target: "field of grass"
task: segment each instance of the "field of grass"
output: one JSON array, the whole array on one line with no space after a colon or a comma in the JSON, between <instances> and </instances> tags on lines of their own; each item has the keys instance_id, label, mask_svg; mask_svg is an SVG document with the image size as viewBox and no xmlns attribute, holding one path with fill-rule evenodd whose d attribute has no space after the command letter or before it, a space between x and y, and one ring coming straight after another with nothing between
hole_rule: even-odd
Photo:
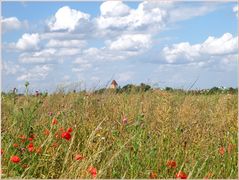
<instances>
[{"instance_id":1,"label":"field of grass","mask_svg":"<svg viewBox=\"0 0 239 180\"><path fill-rule=\"evenodd\" d=\"M21 178L129 178L176 178L176 176L183 178L206 178L210 179L219 178L232 178L237 179L237 129L237 94L194 95L162 91L150 91L139 93L127 93L115 94L112 90L101 94L77 93L57 93L46 96L29 96L3 95L1 107L1 147L2 151L1 158L1 172L2 178L16 177ZM179 176L179 171L184 172L186 176Z\"/></svg>"}]
</instances>

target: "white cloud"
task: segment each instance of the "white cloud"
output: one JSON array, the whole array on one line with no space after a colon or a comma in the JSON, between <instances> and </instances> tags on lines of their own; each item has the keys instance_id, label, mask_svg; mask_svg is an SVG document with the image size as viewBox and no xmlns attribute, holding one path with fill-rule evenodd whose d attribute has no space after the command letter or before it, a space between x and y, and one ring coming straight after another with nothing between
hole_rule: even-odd
<instances>
[{"instance_id":1,"label":"white cloud","mask_svg":"<svg viewBox=\"0 0 239 180\"><path fill-rule=\"evenodd\" d=\"M50 49L45 49L37 52L23 53L19 56L19 62L24 63L46 63L53 60L54 58L54 54L55 56L56 50L52 48Z\"/></svg>"},{"instance_id":2,"label":"white cloud","mask_svg":"<svg viewBox=\"0 0 239 180\"><path fill-rule=\"evenodd\" d=\"M238 5L235 5L233 8L233 12L235 12L237 17L238 17Z\"/></svg>"},{"instance_id":3,"label":"white cloud","mask_svg":"<svg viewBox=\"0 0 239 180\"><path fill-rule=\"evenodd\" d=\"M124 16L129 14L130 10L130 8L126 5L120 1L107 1L103 3L102 3L100 7L100 11L102 15L102 16L106 17L109 16Z\"/></svg>"},{"instance_id":4,"label":"white cloud","mask_svg":"<svg viewBox=\"0 0 239 180\"><path fill-rule=\"evenodd\" d=\"M38 33L35 33L31 34L25 33L25 35L24 33L20 39L19 39L15 45L17 49L22 50L27 50L38 49L38 45L40 41L40 37Z\"/></svg>"},{"instance_id":5,"label":"white cloud","mask_svg":"<svg viewBox=\"0 0 239 180\"><path fill-rule=\"evenodd\" d=\"M229 55L231 55L237 53L238 44L237 39L239 37L234 37L229 33L225 33L225 34L218 38L212 37L208 37L203 43L199 44L192 45L188 42L184 42L172 45L172 47L165 47L163 50L162 54L165 60L169 63L182 63L200 61L204 61L206 62L216 58L217 57L223 57ZM203 65L202 62L201 65Z\"/></svg>"},{"instance_id":6,"label":"white cloud","mask_svg":"<svg viewBox=\"0 0 239 180\"><path fill-rule=\"evenodd\" d=\"M81 48L85 46L86 45L86 41L84 40L63 40L51 39L46 45L46 47L51 48L59 48L63 47L67 48L72 47Z\"/></svg>"},{"instance_id":7,"label":"white cloud","mask_svg":"<svg viewBox=\"0 0 239 180\"><path fill-rule=\"evenodd\" d=\"M55 13L55 15L48 23L48 25L51 31L53 31L66 30L70 32L76 30L77 27L80 26L88 21L89 21L90 15L74 9L69 8L71 7L65 6L61 8Z\"/></svg>"},{"instance_id":8,"label":"white cloud","mask_svg":"<svg viewBox=\"0 0 239 180\"><path fill-rule=\"evenodd\" d=\"M1 21L2 27L3 32L11 31L12 30L16 30L21 28L21 22L17 19L19 18L14 17L10 17L8 18L4 18L2 19L1 17Z\"/></svg>"},{"instance_id":9,"label":"white cloud","mask_svg":"<svg viewBox=\"0 0 239 180\"><path fill-rule=\"evenodd\" d=\"M19 65L11 61L2 61L2 68L3 72L7 75L14 75L19 72L24 71L24 68L23 68Z\"/></svg>"},{"instance_id":10,"label":"white cloud","mask_svg":"<svg viewBox=\"0 0 239 180\"><path fill-rule=\"evenodd\" d=\"M126 82L132 79L132 78L134 74L134 72L121 72L123 73L119 73L117 77L117 80L120 82Z\"/></svg>"},{"instance_id":11,"label":"white cloud","mask_svg":"<svg viewBox=\"0 0 239 180\"><path fill-rule=\"evenodd\" d=\"M117 40L110 43L109 48L109 49L113 50L128 51L137 51L144 50L150 48L151 44L152 44L151 37L150 35L140 34L130 34L128 35L123 35L117 38Z\"/></svg>"},{"instance_id":12,"label":"white cloud","mask_svg":"<svg viewBox=\"0 0 239 180\"><path fill-rule=\"evenodd\" d=\"M97 25L100 30L122 31L142 31L148 30L161 29L165 22L167 16L167 12L163 9L157 8L159 7L153 8L154 7L148 8L146 8L148 3L149 2L144 2L140 3L137 9L129 9L127 6L120 2L117 3L113 1L109 1L101 4L101 8L103 11L101 10L101 16L96 19ZM110 10L111 7L115 7L112 9L118 9L116 8L117 4L119 6L119 10Z\"/></svg>"},{"instance_id":13,"label":"white cloud","mask_svg":"<svg viewBox=\"0 0 239 180\"><path fill-rule=\"evenodd\" d=\"M38 65L34 67L35 68L30 69L23 74L18 77L17 80L18 81L28 81L43 80L47 77L49 73L52 69L50 66L51 65Z\"/></svg>"}]
</instances>

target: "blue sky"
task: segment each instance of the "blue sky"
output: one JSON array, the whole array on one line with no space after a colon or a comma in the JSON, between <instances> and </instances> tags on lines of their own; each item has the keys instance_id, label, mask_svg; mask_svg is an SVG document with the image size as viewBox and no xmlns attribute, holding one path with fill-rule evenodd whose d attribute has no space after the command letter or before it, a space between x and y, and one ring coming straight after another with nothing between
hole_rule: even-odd
<instances>
[{"instance_id":1,"label":"blue sky","mask_svg":"<svg viewBox=\"0 0 239 180\"><path fill-rule=\"evenodd\" d=\"M237 28L238 14L236 2L221 3L211 2L149 2L145 1L135 2L110 2L2 2L2 91L8 91L16 87L23 92L25 82L29 80L31 91L39 90L51 92L60 87L83 89L92 89L106 86L108 82L114 79L122 86L129 83L138 84L142 82L147 83L155 87L164 87L169 86L177 88L188 88L197 78L198 80L194 88L210 88L214 86L237 87L237 57L238 41Z\"/></svg>"}]
</instances>

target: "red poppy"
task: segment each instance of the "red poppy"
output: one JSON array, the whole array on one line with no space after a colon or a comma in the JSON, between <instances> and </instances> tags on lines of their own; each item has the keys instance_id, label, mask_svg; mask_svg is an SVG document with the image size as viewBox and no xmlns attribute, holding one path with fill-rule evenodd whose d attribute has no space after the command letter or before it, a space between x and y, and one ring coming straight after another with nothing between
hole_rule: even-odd
<instances>
[{"instance_id":1,"label":"red poppy","mask_svg":"<svg viewBox=\"0 0 239 180\"><path fill-rule=\"evenodd\" d=\"M176 161L170 160L167 162L167 167L170 168L176 168L177 164L176 166Z\"/></svg>"},{"instance_id":2,"label":"red poppy","mask_svg":"<svg viewBox=\"0 0 239 180\"><path fill-rule=\"evenodd\" d=\"M96 178L97 174L97 169L96 168L91 166L91 167L88 168L88 172L92 175L93 178Z\"/></svg>"},{"instance_id":3,"label":"red poppy","mask_svg":"<svg viewBox=\"0 0 239 180\"><path fill-rule=\"evenodd\" d=\"M63 132L61 136L63 136L61 137L67 140L70 140L71 136L69 132Z\"/></svg>"},{"instance_id":4,"label":"red poppy","mask_svg":"<svg viewBox=\"0 0 239 180\"><path fill-rule=\"evenodd\" d=\"M1 148L1 156L3 154L3 150Z\"/></svg>"},{"instance_id":5,"label":"red poppy","mask_svg":"<svg viewBox=\"0 0 239 180\"><path fill-rule=\"evenodd\" d=\"M52 123L52 125L56 125L58 122L56 118L53 118Z\"/></svg>"},{"instance_id":6,"label":"red poppy","mask_svg":"<svg viewBox=\"0 0 239 180\"><path fill-rule=\"evenodd\" d=\"M75 160L82 160L83 158L83 156L79 154L78 153L75 157Z\"/></svg>"},{"instance_id":7,"label":"red poppy","mask_svg":"<svg viewBox=\"0 0 239 180\"><path fill-rule=\"evenodd\" d=\"M23 141L21 142L25 142L27 138L25 135L21 135L19 138Z\"/></svg>"},{"instance_id":8,"label":"red poppy","mask_svg":"<svg viewBox=\"0 0 239 180\"><path fill-rule=\"evenodd\" d=\"M29 153L30 152L33 152L34 151L34 147L33 143L30 143L27 148L28 148Z\"/></svg>"},{"instance_id":9,"label":"red poppy","mask_svg":"<svg viewBox=\"0 0 239 180\"><path fill-rule=\"evenodd\" d=\"M28 138L29 141L32 141L34 139L32 138Z\"/></svg>"},{"instance_id":10,"label":"red poppy","mask_svg":"<svg viewBox=\"0 0 239 180\"><path fill-rule=\"evenodd\" d=\"M127 124L128 120L125 116L122 121L123 124Z\"/></svg>"},{"instance_id":11,"label":"red poppy","mask_svg":"<svg viewBox=\"0 0 239 180\"><path fill-rule=\"evenodd\" d=\"M155 172L150 172L150 179L157 179L157 173Z\"/></svg>"},{"instance_id":12,"label":"red poppy","mask_svg":"<svg viewBox=\"0 0 239 180\"><path fill-rule=\"evenodd\" d=\"M176 174L176 178L179 179L187 179L187 174L182 171L180 171Z\"/></svg>"},{"instance_id":13,"label":"red poppy","mask_svg":"<svg viewBox=\"0 0 239 180\"><path fill-rule=\"evenodd\" d=\"M13 147L17 148L18 146L19 145L15 143L14 145L13 143Z\"/></svg>"},{"instance_id":14,"label":"red poppy","mask_svg":"<svg viewBox=\"0 0 239 180\"><path fill-rule=\"evenodd\" d=\"M224 147L220 147L219 150L220 155L222 155L223 156L225 152L225 148Z\"/></svg>"},{"instance_id":15,"label":"red poppy","mask_svg":"<svg viewBox=\"0 0 239 180\"><path fill-rule=\"evenodd\" d=\"M19 163L21 159L17 156L12 156L10 160L14 163Z\"/></svg>"},{"instance_id":16,"label":"red poppy","mask_svg":"<svg viewBox=\"0 0 239 180\"><path fill-rule=\"evenodd\" d=\"M72 128L68 128L67 131L68 132L70 133L74 130Z\"/></svg>"},{"instance_id":17,"label":"red poppy","mask_svg":"<svg viewBox=\"0 0 239 180\"><path fill-rule=\"evenodd\" d=\"M44 133L47 137L50 133L50 132L47 128L45 131L44 129Z\"/></svg>"}]
</instances>

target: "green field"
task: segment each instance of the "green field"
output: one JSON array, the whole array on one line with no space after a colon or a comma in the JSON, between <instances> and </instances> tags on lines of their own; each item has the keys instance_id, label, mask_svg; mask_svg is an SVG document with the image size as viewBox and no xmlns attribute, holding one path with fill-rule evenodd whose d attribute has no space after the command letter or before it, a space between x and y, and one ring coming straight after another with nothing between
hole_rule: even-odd
<instances>
[{"instance_id":1,"label":"green field","mask_svg":"<svg viewBox=\"0 0 239 180\"><path fill-rule=\"evenodd\" d=\"M145 92L131 93L116 93L110 90L100 94L86 93L57 93L45 96L19 96L11 94L1 96L1 145L2 151L1 160L2 164L1 169L2 178L16 177L21 178L135 178L175 178L178 172L182 171L190 178L226 178L237 179L238 168L237 163L238 158L237 151L237 94L226 94L196 95L155 90ZM17 156L21 159L15 163L11 161L11 156ZM177 162L171 167L169 161ZM66 133L68 128L72 128L72 132Z\"/></svg>"}]
</instances>

